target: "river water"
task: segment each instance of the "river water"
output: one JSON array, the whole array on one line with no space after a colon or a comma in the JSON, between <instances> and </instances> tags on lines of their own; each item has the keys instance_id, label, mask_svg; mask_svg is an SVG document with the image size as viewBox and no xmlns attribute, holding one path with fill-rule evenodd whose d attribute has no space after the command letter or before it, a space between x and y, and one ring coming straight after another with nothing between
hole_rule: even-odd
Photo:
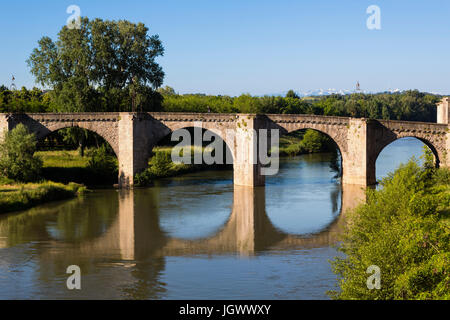
<instances>
[{"instance_id":1,"label":"river water","mask_svg":"<svg viewBox=\"0 0 450 320\"><path fill-rule=\"evenodd\" d=\"M326 291L336 289L336 277L332 272L329 260L340 254L335 250L336 238L342 228L343 212L359 203L365 194L362 189L342 185L330 169L330 154L314 154L282 159L280 171L276 176L266 178L266 187L253 189L232 186L232 171L205 171L157 181L153 187L131 191L97 190L78 199L48 204L22 212L0 216L0 299L328 299ZM418 158L422 151L422 142L412 138L404 138L386 147L377 161L377 178L381 178L414 155ZM66 284L69 275L65 270L72 265L80 266L81 273L81 290L68 290Z\"/></svg>"}]
</instances>

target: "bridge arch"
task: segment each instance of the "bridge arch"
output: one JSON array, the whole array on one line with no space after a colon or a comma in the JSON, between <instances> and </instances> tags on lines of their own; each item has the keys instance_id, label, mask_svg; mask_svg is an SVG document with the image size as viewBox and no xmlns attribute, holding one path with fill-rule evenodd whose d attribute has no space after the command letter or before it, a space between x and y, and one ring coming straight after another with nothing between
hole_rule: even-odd
<instances>
[{"instance_id":1,"label":"bridge arch","mask_svg":"<svg viewBox=\"0 0 450 320\"><path fill-rule=\"evenodd\" d=\"M344 174L344 170L346 161L345 149L346 151L346 144L336 132L320 129L316 127L312 126L304 126L303 128L295 129L290 128L290 130L281 131L281 136L286 136L293 133L301 131L311 130L319 133L324 136L325 136L329 139L336 149L337 153L337 159L340 164L339 176L342 180Z\"/></svg>"},{"instance_id":2,"label":"bridge arch","mask_svg":"<svg viewBox=\"0 0 450 320\"><path fill-rule=\"evenodd\" d=\"M376 176L378 182L382 176L378 176L377 172L380 174L378 170L377 165L381 155L384 154L384 157L390 157L386 153L388 152L388 148L403 140L411 140L421 144L421 149L424 145L430 150L434 157L434 163L435 167L439 167L441 159L438 149L428 140L423 138L411 135L404 135L382 145L378 145L373 155L369 160L369 167L372 172L373 176ZM381 175L385 175L389 172L393 172L400 164L400 162L404 163L410 160L414 155L418 160L418 157L422 156L422 149L419 154L415 152L409 152L412 150L408 146L408 153L406 158L404 153L400 152L398 155L400 156L401 160L394 160L391 165L388 164ZM383 157L384 161L387 160ZM386 171L387 168L390 171Z\"/></svg>"},{"instance_id":3,"label":"bridge arch","mask_svg":"<svg viewBox=\"0 0 450 320\"><path fill-rule=\"evenodd\" d=\"M376 174L377 170L376 165L378 159L381 153L390 145L395 142L405 138L412 138L423 143L423 145L427 146L432 153L435 159L435 166L438 167L442 164L445 165L446 146L443 142L445 139L445 135L435 133L428 130L406 130L402 127L398 128L395 122L391 121L385 121L390 127L386 128L385 126L377 127L382 130L377 130L375 135L372 138L373 143L369 145L367 161L367 174L373 178L376 183Z\"/></svg>"},{"instance_id":4,"label":"bridge arch","mask_svg":"<svg viewBox=\"0 0 450 320\"><path fill-rule=\"evenodd\" d=\"M439 152L437 148L435 147L431 141L422 137L420 137L412 135L401 135L403 136L398 136L398 137L389 141L389 140L377 146L373 157L375 162L383 151L387 147L393 143L402 139L408 138L412 138L422 142L424 145L428 147L433 154L435 158L435 163L436 167L439 167L440 161L441 161Z\"/></svg>"},{"instance_id":5,"label":"bridge arch","mask_svg":"<svg viewBox=\"0 0 450 320\"><path fill-rule=\"evenodd\" d=\"M223 143L225 151L224 156L224 164L233 164L231 163L226 163L226 160L229 159L234 163L235 156L234 147L234 141L232 140L234 137L228 134L226 128L218 128L217 125L210 125L206 122L190 122L186 123L179 122L167 125L166 125L165 129L161 130L159 134L155 136L150 147L150 151L156 146L163 141L170 142L170 136L177 131L185 129L187 130L192 129L201 129L202 143L204 134L208 131L213 134L214 140L209 141L205 141L206 146L217 141L216 140L218 137ZM171 141L172 144L178 144L181 140L177 141ZM194 136L191 136L191 143L194 144Z\"/></svg>"},{"instance_id":6,"label":"bridge arch","mask_svg":"<svg viewBox=\"0 0 450 320\"><path fill-rule=\"evenodd\" d=\"M94 133L101 137L110 145L114 152L117 158L119 154L117 138L116 134L111 132L112 131L102 126L97 126L91 123L72 123L60 122L62 123L57 123L46 126L36 132L33 128L30 132L35 132L38 140L44 139L48 136L62 129L71 128L80 128Z\"/></svg>"}]
</instances>

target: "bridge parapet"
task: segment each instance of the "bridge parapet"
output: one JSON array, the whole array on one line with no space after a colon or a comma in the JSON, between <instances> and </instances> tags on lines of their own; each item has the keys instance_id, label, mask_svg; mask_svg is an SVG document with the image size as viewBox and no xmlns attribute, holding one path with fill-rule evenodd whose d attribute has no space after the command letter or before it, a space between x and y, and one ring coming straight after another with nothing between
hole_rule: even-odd
<instances>
[{"instance_id":1,"label":"bridge parapet","mask_svg":"<svg viewBox=\"0 0 450 320\"><path fill-rule=\"evenodd\" d=\"M237 114L210 113L186 113L172 112L168 113L164 112L152 112L147 114L151 115L155 120L161 121L182 122L235 122L238 116Z\"/></svg>"}]
</instances>

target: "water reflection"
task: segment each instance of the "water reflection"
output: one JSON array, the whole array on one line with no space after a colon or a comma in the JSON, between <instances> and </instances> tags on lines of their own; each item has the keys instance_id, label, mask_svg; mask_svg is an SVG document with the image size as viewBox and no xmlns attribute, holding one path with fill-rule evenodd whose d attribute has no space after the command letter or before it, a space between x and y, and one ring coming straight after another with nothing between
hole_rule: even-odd
<instances>
[{"instance_id":1,"label":"water reflection","mask_svg":"<svg viewBox=\"0 0 450 320\"><path fill-rule=\"evenodd\" d=\"M299 249L322 248L334 243L343 225L345 214L341 214L329 225L319 232L305 235L297 235L284 232L273 225L266 211L266 188L234 187L231 211L225 223L210 235L197 239L186 239L175 237L161 227L161 211L158 198L158 189L107 191L102 196L94 194L85 199L77 199L67 202L47 205L22 213L0 217L0 236L1 242L0 275L12 275L13 279L7 280L6 285L10 287L10 281L23 283L23 278L15 278L20 274L10 273L16 268L34 282L41 298L108 298L159 299L166 296L167 287L162 279L167 267L168 257L221 256L237 255L245 257L256 256L265 252L285 252ZM65 291L66 267L74 264L81 267L85 286L81 292ZM364 191L360 187L342 186L341 213L364 200ZM28 294L32 297L33 289L22 289L16 294L0 290L0 297L9 298L22 297ZM113 278L115 285L109 286ZM98 288L108 288L103 291Z\"/></svg>"},{"instance_id":2,"label":"water reflection","mask_svg":"<svg viewBox=\"0 0 450 320\"><path fill-rule=\"evenodd\" d=\"M17 299L38 298L75 299L150 299L174 298L179 299L279 299L326 299L326 290L334 289L335 277L327 261L338 254L332 247L345 222L345 212L365 200L365 191L359 187L338 184L329 168L329 157L325 155L307 155L282 161L279 174L267 179L265 188L232 187L232 171L199 172L156 182L154 187L129 191L103 190L69 201L44 205L21 213L0 216L0 298ZM82 291L68 291L66 287L66 267L74 264L80 266L82 271Z\"/></svg>"},{"instance_id":3,"label":"water reflection","mask_svg":"<svg viewBox=\"0 0 450 320\"><path fill-rule=\"evenodd\" d=\"M266 212L266 191L264 187L254 188L234 186L232 212L225 224L211 236L194 240L172 237L160 227L160 215L155 194L144 190L122 190L117 192L115 197L95 197L88 202L78 199L63 204L53 205L29 211L23 214L4 217L0 220L0 236L2 247L11 247L35 239L46 242L42 252L45 256L67 256L71 259L78 256L103 256L123 260L143 260L149 257L155 257L206 254L220 254L237 253L241 255L253 255L261 251L269 250L273 247L281 248L325 246L334 243L345 215L341 214L328 226L319 232L307 235L295 235L284 232L273 225ZM365 192L360 186L342 185L342 213L364 200ZM336 199L339 189L335 189L330 195L332 199Z\"/></svg>"}]
</instances>

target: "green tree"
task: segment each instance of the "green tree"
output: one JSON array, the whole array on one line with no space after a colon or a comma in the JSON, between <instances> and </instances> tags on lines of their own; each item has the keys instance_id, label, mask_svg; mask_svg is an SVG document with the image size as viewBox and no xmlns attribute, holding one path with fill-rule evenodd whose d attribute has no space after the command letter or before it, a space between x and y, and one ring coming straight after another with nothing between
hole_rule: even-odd
<instances>
[{"instance_id":1,"label":"green tree","mask_svg":"<svg viewBox=\"0 0 450 320\"><path fill-rule=\"evenodd\" d=\"M167 96L176 95L176 93L174 89L175 88L173 88L169 86L166 86L162 88L159 88L157 91L164 96Z\"/></svg>"},{"instance_id":2,"label":"green tree","mask_svg":"<svg viewBox=\"0 0 450 320\"><path fill-rule=\"evenodd\" d=\"M286 98L289 98L300 99L299 95L293 90L292 89L288 91L286 95Z\"/></svg>"},{"instance_id":3,"label":"green tree","mask_svg":"<svg viewBox=\"0 0 450 320\"><path fill-rule=\"evenodd\" d=\"M39 178L42 167L42 160L34 155L37 143L36 137L34 133L29 133L27 128L22 124L20 124L10 131L5 133L4 141L0 145L0 176L20 182L25 182L34 181Z\"/></svg>"},{"instance_id":4,"label":"green tree","mask_svg":"<svg viewBox=\"0 0 450 320\"><path fill-rule=\"evenodd\" d=\"M430 166L420 167L416 161L411 161L391 174L381 182L382 189L368 192L367 204L358 207L355 211L347 213L348 225L339 248L346 257L336 258L333 263L334 270L339 276L340 291L331 292L332 297L340 299L450 299L450 230L448 226L448 213L450 209L450 177L448 169L431 170ZM370 274L366 273L368 267L374 265L380 268L381 286L379 290L370 290L366 284Z\"/></svg>"},{"instance_id":5,"label":"green tree","mask_svg":"<svg viewBox=\"0 0 450 320\"><path fill-rule=\"evenodd\" d=\"M315 130L311 130L307 129L303 137L302 144L302 146L307 152L312 153L323 151L325 144L326 140L326 136L320 132L319 132Z\"/></svg>"},{"instance_id":6,"label":"green tree","mask_svg":"<svg viewBox=\"0 0 450 320\"><path fill-rule=\"evenodd\" d=\"M149 36L147 27L141 23L135 24L125 20L115 21L105 21L98 19L90 21L86 18L82 18L80 29L70 29L65 25L58 35L58 39L55 43L48 37L43 37L38 43L38 47L34 49L27 62L37 82L52 89L55 106L57 112L68 111L75 112L90 111L131 111L131 102L125 110L121 100L115 101L111 99L103 100L102 97L107 96L110 90L128 92L129 103L137 88L130 90L130 86L138 84L146 88L141 90L141 94L147 94L162 84L164 75L161 67L154 60L165 52L157 35ZM142 102L142 107L149 105Z\"/></svg>"}]
</instances>

